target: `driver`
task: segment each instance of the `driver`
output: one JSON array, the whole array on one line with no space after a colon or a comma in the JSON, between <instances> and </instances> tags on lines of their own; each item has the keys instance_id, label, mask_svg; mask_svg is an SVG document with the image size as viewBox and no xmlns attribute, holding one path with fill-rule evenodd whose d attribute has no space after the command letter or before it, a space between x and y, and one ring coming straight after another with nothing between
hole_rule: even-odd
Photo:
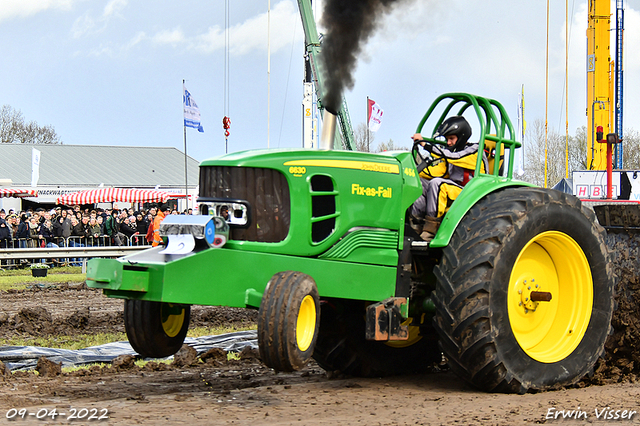
<instances>
[{"instance_id":1,"label":"driver","mask_svg":"<svg viewBox=\"0 0 640 426\"><path fill-rule=\"evenodd\" d=\"M446 147L425 142L420 132L412 136L414 143L419 143L430 153L434 160L429 166L419 173L424 193L413 204L411 208L411 224L423 240L431 240L435 234L444 214L451 202L456 199L463 187L473 175L476 166L478 150L478 144L468 142L472 132L471 127L467 120L461 116L452 116L443 121L434 134L432 138L446 137ZM486 171L487 165L483 162L482 172Z\"/></svg>"}]
</instances>

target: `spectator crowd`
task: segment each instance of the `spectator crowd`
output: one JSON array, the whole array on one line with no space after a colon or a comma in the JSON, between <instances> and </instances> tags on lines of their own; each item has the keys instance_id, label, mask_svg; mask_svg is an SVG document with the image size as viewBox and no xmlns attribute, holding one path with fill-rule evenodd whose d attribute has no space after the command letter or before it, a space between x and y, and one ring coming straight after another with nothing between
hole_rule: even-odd
<instances>
[{"instance_id":1,"label":"spectator crowd","mask_svg":"<svg viewBox=\"0 0 640 426\"><path fill-rule=\"evenodd\" d=\"M176 209L169 211L165 205L136 211L132 208L124 209L82 209L77 205L72 208L57 207L49 211L41 208L17 212L11 209L7 212L0 208L0 249L15 248L58 247L111 246L151 245L153 241L153 224L157 216L163 216L162 210L167 209L164 214L180 214ZM27 258L19 262L2 266L19 266L31 262ZM192 214L192 209L187 209L182 214Z\"/></svg>"}]
</instances>

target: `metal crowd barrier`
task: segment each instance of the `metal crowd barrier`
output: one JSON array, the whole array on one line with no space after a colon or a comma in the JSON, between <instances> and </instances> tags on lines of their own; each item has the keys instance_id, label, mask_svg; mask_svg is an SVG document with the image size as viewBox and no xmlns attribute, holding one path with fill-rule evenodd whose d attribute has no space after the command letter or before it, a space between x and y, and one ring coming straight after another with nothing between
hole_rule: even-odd
<instances>
[{"instance_id":1,"label":"metal crowd barrier","mask_svg":"<svg viewBox=\"0 0 640 426\"><path fill-rule=\"evenodd\" d=\"M0 246L0 269L27 266L33 263L53 263L52 259L56 259L59 265L83 266L85 271L87 258L96 257L119 257L129 253L143 250L150 247L151 243L147 242L145 235L132 235L130 239L124 235L120 235L121 246L117 245L113 237L103 235L98 237L77 237L73 236L68 238L54 237L52 242L41 248L41 240L19 239L3 240ZM38 246L28 247L35 244Z\"/></svg>"},{"instance_id":2,"label":"metal crowd barrier","mask_svg":"<svg viewBox=\"0 0 640 426\"><path fill-rule=\"evenodd\" d=\"M119 257L144 250L149 246L111 246L109 247L65 247L9 249L0 249L0 261L17 260L27 259L29 263L39 263L45 259L69 259L70 264L74 263L72 259L81 264L83 273L86 272L86 263L87 259L97 257Z\"/></svg>"}]
</instances>

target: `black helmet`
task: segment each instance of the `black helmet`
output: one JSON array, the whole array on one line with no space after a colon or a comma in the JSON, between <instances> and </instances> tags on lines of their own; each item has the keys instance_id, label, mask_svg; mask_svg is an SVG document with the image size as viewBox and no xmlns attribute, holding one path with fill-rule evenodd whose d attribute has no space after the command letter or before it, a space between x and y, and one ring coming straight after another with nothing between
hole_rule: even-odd
<instances>
[{"instance_id":1,"label":"black helmet","mask_svg":"<svg viewBox=\"0 0 640 426\"><path fill-rule=\"evenodd\" d=\"M452 116L443 121L437 129L433 137L434 138L441 136L448 137L446 136L455 135L458 139L454 147L454 150L458 150L463 148L469 139L472 133L471 126L465 118L461 116Z\"/></svg>"}]
</instances>

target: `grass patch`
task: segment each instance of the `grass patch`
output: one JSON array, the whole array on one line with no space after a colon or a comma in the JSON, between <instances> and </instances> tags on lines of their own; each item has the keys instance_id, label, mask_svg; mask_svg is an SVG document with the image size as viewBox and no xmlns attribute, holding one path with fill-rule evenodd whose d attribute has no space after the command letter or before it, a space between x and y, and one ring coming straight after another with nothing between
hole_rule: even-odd
<instances>
[{"instance_id":1,"label":"grass patch","mask_svg":"<svg viewBox=\"0 0 640 426\"><path fill-rule=\"evenodd\" d=\"M86 274L81 273L81 267L58 267L49 269L47 277L32 277L30 268L24 269L4 270L0 271L0 291L12 289L24 289L31 284L48 284L63 283L80 284L86 281Z\"/></svg>"},{"instance_id":2,"label":"grass patch","mask_svg":"<svg viewBox=\"0 0 640 426\"><path fill-rule=\"evenodd\" d=\"M62 267L54 267L49 269L49 274L81 274L82 267L76 266L78 267L68 266L64 266ZM7 269L0 271L0 277L13 276L31 275L31 271L27 266L23 269Z\"/></svg>"},{"instance_id":3,"label":"grass patch","mask_svg":"<svg viewBox=\"0 0 640 426\"><path fill-rule=\"evenodd\" d=\"M227 359L228 361L235 360L241 360L240 356L238 352L227 352Z\"/></svg>"},{"instance_id":4,"label":"grass patch","mask_svg":"<svg viewBox=\"0 0 640 426\"><path fill-rule=\"evenodd\" d=\"M106 368L107 369L111 368L111 363L98 362L100 363L95 363L79 365L62 367L62 373L69 373L81 370L89 369L96 366L102 369ZM169 364L173 363L173 359L159 359L147 360L139 359L134 361L134 363L137 367L142 368L150 362ZM242 360L238 352L227 352L227 360L229 361L238 360Z\"/></svg>"},{"instance_id":5,"label":"grass patch","mask_svg":"<svg viewBox=\"0 0 640 426\"><path fill-rule=\"evenodd\" d=\"M96 334L80 334L72 336L57 336L8 338L4 340L4 346L33 346L73 350L86 348L92 346L96 346L108 343L127 340L125 333L98 333Z\"/></svg>"},{"instance_id":6,"label":"grass patch","mask_svg":"<svg viewBox=\"0 0 640 426\"><path fill-rule=\"evenodd\" d=\"M150 362L155 362L159 364L162 363L167 364L171 364L173 361L173 359L163 359L145 360L139 359L135 361L134 362L135 365L141 368L143 367Z\"/></svg>"},{"instance_id":7,"label":"grass patch","mask_svg":"<svg viewBox=\"0 0 640 426\"><path fill-rule=\"evenodd\" d=\"M99 362L101 363L94 363L74 366L70 366L62 367L62 373L68 373L91 368L95 366L102 368L111 368L111 363ZM163 359L145 360L139 359L134 361L134 364L140 368L142 368L150 362L169 364L173 363L173 359Z\"/></svg>"},{"instance_id":8,"label":"grass patch","mask_svg":"<svg viewBox=\"0 0 640 426\"><path fill-rule=\"evenodd\" d=\"M244 327L238 326L229 326L207 327L195 327L188 330L187 337L198 337L223 334L240 331L255 330L257 329L257 325L252 325Z\"/></svg>"},{"instance_id":9,"label":"grass patch","mask_svg":"<svg viewBox=\"0 0 640 426\"><path fill-rule=\"evenodd\" d=\"M97 366L101 368L110 368L111 363L106 363L100 362L102 363L95 363L80 365L66 366L61 369L62 373L68 373L91 368L95 366Z\"/></svg>"},{"instance_id":10,"label":"grass patch","mask_svg":"<svg viewBox=\"0 0 640 426\"><path fill-rule=\"evenodd\" d=\"M15 337L4 339L3 346L34 346L51 348L75 350L114 342L127 341L126 333L99 333L95 334L79 334L71 336L67 336L61 335L57 336L35 337ZM256 329L256 326L250 327L196 327L188 331L187 337L198 337L223 334L238 331L242 331Z\"/></svg>"}]
</instances>

